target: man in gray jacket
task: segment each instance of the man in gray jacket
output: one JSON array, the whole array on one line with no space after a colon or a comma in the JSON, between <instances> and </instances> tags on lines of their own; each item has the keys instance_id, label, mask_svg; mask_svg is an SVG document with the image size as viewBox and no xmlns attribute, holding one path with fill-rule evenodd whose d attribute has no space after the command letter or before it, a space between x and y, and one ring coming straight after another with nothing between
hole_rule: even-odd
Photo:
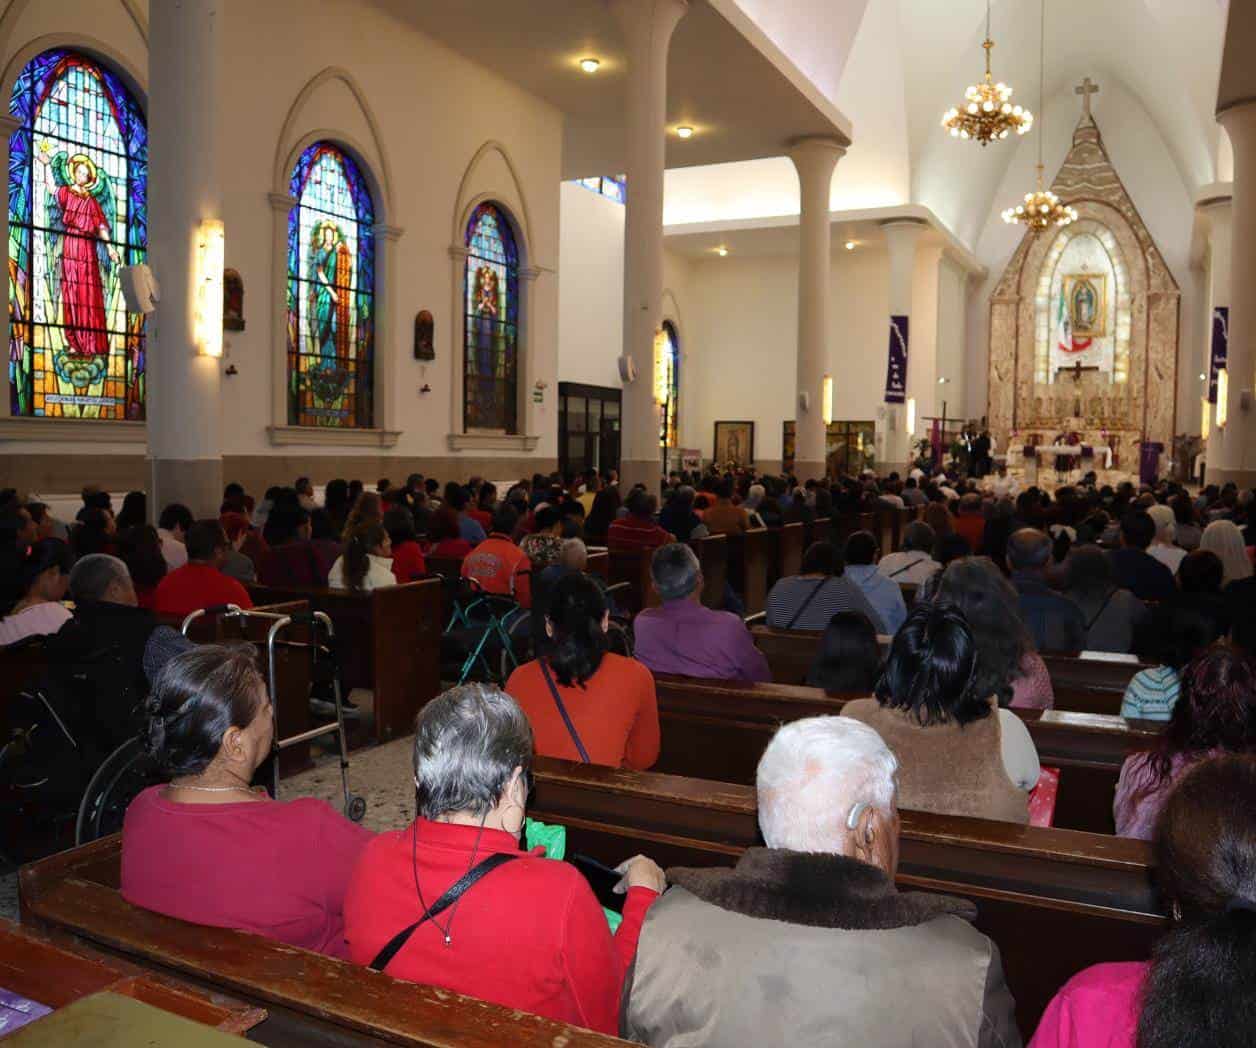
<instances>
[{"instance_id":1,"label":"man in gray jacket","mask_svg":"<svg viewBox=\"0 0 1256 1048\"><path fill-rule=\"evenodd\" d=\"M734 869L674 869L667 872L673 887L649 910L634 965L625 982L621 1034L658 1048L680 1045L756 1046L785 1044L798 1048L840 1045L881 1048L946 1045L956 1048L1020 1048L1022 1043L996 945L970 925L976 909L969 901L946 896L896 890L893 880L898 861L899 819L896 804L896 760L874 729L845 717L819 717L785 724L765 750L757 772L759 822L767 848L750 848Z\"/></svg>"}]
</instances>

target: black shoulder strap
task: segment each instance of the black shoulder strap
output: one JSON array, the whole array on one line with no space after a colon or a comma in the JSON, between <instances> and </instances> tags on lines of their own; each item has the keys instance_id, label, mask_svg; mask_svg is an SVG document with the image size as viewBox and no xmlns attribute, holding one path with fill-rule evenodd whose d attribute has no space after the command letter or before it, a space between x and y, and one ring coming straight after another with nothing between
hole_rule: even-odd
<instances>
[{"instance_id":1,"label":"black shoulder strap","mask_svg":"<svg viewBox=\"0 0 1256 1048\"><path fill-rule=\"evenodd\" d=\"M1102 615L1118 590L1118 588L1113 588L1108 594L1093 617L1085 624L1085 630L1088 633Z\"/></svg>"},{"instance_id":2,"label":"black shoulder strap","mask_svg":"<svg viewBox=\"0 0 1256 1048\"><path fill-rule=\"evenodd\" d=\"M907 571L928 559L927 555L922 555L921 557L904 565L904 566L895 571L890 573L888 577L893 578Z\"/></svg>"},{"instance_id":3,"label":"black shoulder strap","mask_svg":"<svg viewBox=\"0 0 1256 1048\"><path fill-rule=\"evenodd\" d=\"M545 660L543 658L539 660L544 677L568 731L583 762L590 763L589 755L565 706Z\"/></svg>"},{"instance_id":4,"label":"black shoulder strap","mask_svg":"<svg viewBox=\"0 0 1256 1048\"><path fill-rule=\"evenodd\" d=\"M435 901L419 919L397 933L379 952L369 965L372 970L383 971L396 955L402 949L419 926L452 906L465 892L486 875L507 862L516 859L520 855L500 851L489 856L470 870Z\"/></svg>"},{"instance_id":5,"label":"black shoulder strap","mask_svg":"<svg viewBox=\"0 0 1256 1048\"><path fill-rule=\"evenodd\" d=\"M796 611L785 627L786 630L792 629L803 613L826 584L830 580L831 576L825 576L813 589Z\"/></svg>"}]
</instances>

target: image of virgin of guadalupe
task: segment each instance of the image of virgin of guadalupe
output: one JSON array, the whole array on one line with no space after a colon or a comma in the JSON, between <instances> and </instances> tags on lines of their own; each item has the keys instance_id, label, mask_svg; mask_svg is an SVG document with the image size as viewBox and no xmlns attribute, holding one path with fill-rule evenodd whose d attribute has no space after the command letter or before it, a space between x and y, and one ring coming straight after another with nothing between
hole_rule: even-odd
<instances>
[{"instance_id":1,"label":"image of virgin of guadalupe","mask_svg":"<svg viewBox=\"0 0 1256 1048\"><path fill-rule=\"evenodd\" d=\"M1084 280L1078 282L1073 292L1072 311L1072 327L1074 332L1081 334L1090 333L1094 329L1097 318L1098 302L1096 292L1090 281Z\"/></svg>"}]
</instances>

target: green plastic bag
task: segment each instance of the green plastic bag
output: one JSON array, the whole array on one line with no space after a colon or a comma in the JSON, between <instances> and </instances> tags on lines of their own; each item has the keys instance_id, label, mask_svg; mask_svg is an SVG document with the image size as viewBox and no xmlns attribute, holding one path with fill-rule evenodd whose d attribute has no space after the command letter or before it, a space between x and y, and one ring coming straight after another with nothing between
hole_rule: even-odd
<instances>
[{"instance_id":1,"label":"green plastic bag","mask_svg":"<svg viewBox=\"0 0 1256 1048\"><path fill-rule=\"evenodd\" d=\"M529 852L537 847L543 847L547 858L563 862L566 852L566 830L564 826L550 825L528 818L525 823L525 837L526 847ZM621 914L603 907L603 911L612 935L617 931L623 919Z\"/></svg>"}]
</instances>

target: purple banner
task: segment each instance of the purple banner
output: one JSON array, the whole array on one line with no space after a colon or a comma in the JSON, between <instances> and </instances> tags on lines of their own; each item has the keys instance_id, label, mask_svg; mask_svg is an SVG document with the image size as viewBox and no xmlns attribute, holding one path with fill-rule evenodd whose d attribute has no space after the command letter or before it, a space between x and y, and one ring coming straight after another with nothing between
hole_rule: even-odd
<instances>
[{"instance_id":1,"label":"purple banner","mask_svg":"<svg viewBox=\"0 0 1256 1048\"><path fill-rule=\"evenodd\" d=\"M1226 367L1228 351L1228 307L1220 306L1213 309L1208 389L1208 400L1210 404L1217 404L1217 372Z\"/></svg>"},{"instance_id":2,"label":"purple banner","mask_svg":"<svg viewBox=\"0 0 1256 1048\"><path fill-rule=\"evenodd\" d=\"M906 403L906 384L908 361L909 333L909 317L905 315L891 315L890 320L887 371L884 400L887 403Z\"/></svg>"}]
</instances>

